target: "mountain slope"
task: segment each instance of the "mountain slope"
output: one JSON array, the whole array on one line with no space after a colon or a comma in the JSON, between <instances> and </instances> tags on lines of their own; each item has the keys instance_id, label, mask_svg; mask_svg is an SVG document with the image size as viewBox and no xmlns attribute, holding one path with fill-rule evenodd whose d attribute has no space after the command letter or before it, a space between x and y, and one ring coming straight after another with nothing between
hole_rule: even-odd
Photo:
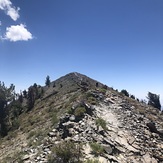
<instances>
[{"instance_id":1,"label":"mountain slope","mask_svg":"<svg viewBox=\"0 0 163 163\"><path fill-rule=\"evenodd\" d=\"M77 73L71 73L60 78L53 82L51 82L49 86L42 87L44 93L40 98L36 100L33 108L28 112L23 112L18 119L20 125L18 129L10 132L8 136L1 140L0 149L1 149L0 162L58 162L57 158L61 161L61 156L58 158L57 151L58 145L63 144L66 142L71 142L77 146L80 146L79 151L75 153L77 157L81 154L80 158L83 162L89 159L96 159L103 163L110 162L128 163L133 162L139 163L141 162L145 163L150 162L155 163L163 161L162 152L163 154L163 135L162 131L163 125L163 116L154 108L127 97L112 89L84 75ZM75 157L74 161L79 162L79 158ZM61 147L66 151L65 145Z\"/></svg>"}]
</instances>

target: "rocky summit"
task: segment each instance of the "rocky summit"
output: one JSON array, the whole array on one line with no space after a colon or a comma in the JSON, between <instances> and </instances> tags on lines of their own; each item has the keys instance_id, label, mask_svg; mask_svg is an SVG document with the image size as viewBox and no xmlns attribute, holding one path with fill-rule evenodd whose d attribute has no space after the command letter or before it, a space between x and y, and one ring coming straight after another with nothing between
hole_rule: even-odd
<instances>
[{"instance_id":1,"label":"rocky summit","mask_svg":"<svg viewBox=\"0 0 163 163\"><path fill-rule=\"evenodd\" d=\"M50 85L42 87L37 86L39 90L42 89L42 94L35 100L33 108L29 110L25 109L27 104L27 100L24 96L22 104L24 109L21 114L17 117L18 126L15 130L11 130L6 137L0 139L0 162L7 162L16 163L20 162L27 163L49 163L47 162L70 163L80 162L87 163L163 163L163 115L159 110L148 105L126 96L116 90L86 76L78 73L71 73L50 83Z\"/></svg>"}]
</instances>

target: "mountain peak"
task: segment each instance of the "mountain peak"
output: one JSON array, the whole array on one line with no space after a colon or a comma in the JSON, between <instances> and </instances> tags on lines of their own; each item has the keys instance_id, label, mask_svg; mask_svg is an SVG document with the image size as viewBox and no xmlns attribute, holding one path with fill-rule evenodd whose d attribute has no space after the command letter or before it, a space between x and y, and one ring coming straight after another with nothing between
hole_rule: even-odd
<instances>
[{"instance_id":1,"label":"mountain peak","mask_svg":"<svg viewBox=\"0 0 163 163\"><path fill-rule=\"evenodd\" d=\"M27 95L15 101L8 106L10 113L8 117L10 126L9 134L4 138L3 137L0 147L2 153L0 156L0 162L12 162L14 158L18 162L32 162L36 163L41 162L77 162L81 161L82 163L98 161L102 163L112 162L121 163L131 162L140 163L140 162L144 163L148 162L157 163L163 161L162 152L163 154L163 134L162 130L163 126L163 117L158 110L145 104L141 103L118 92L97 81L77 72L72 72L50 83L50 85L42 87L36 85L31 88L31 92L27 92ZM28 106L31 101L34 106L27 110ZM70 156L65 158L65 151Z\"/></svg>"}]
</instances>

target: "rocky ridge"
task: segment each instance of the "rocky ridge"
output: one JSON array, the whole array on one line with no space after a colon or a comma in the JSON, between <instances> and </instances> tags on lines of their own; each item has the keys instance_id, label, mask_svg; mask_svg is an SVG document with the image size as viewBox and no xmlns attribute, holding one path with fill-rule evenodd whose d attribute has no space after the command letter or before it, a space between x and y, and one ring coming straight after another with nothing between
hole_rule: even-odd
<instances>
[{"instance_id":1,"label":"rocky ridge","mask_svg":"<svg viewBox=\"0 0 163 163\"><path fill-rule=\"evenodd\" d=\"M96 81L78 73L71 73L51 83L50 87L44 87L44 96L36 102L34 109L29 113L27 121L32 119L31 115L35 112L39 115L37 118L48 112L55 112L58 116L59 120L57 124L51 126L49 122L45 118L45 124L41 123L39 127L40 120L36 123L36 128L31 131L27 136L24 128L23 130L19 129L21 134L14 138L8 140L14 143L12 145L1 145L0 161L8 156L11 158L9 162L15 163L19 162L30 163L48 163L49 156L53 156L56 157L53 149L58 145L64 142L70 141L78 145L82 145L80 151L83 155L83 161L90 159L95 159L102 163L159 163L163 162L163 121L162 114L157 109L153 108L129 98ZM38 131L42 127L49 132L45 133L41 141L38 133L28 139L29 135L34 131ZM91 143L95 143L99 145L104 149L102 153L95 155L91 146ZM100 125L97 122L102 119L106 126ZM21 157L13 155L15 149ZM57 107L62 114L57 114ZM42 112L45 107L46 111Z\"/></svg>"},{"instance_id":2,"label":"rocky ridge","mask_svg":"<svg viewBox=\"0 0 163 163\"><path fill-rule=\"evenodd\" d=\"M154 163L163 162L163 141L162 135L156 132L151 132L150 127L147 125L152 122L143 115L134 113L135 106L130 105L129 103L120 97L107 91L107 95L103 95L97 92L96 97L100 97L100 101L98 105L91 105L87 103L82 103L82 104L86 109L87 111L81 119L77 120L73 114L67 114L60 118L58 125L50 131L45 139L45 144L42 144L35 149L28 148L24 150L28 153L24 157L24 163L41 162L47 162L47 156L52 153L51 147L66 140L70 140L76 143L85 143L82 150L84 154L84 159L92 158L96 157L92 154L90 146L90 142L96 142L104 147L105 152L100 156L96 158L103 163L109 163L113 162L124 163ZM101 126L97 126L96 121L99 117L105 120L107 124L107 130L104 130ZM75 103L77 109L77 105L82 105L79 101L78 104ZM76 109L73 106L72 109ZM94 92L91 93L94 95Z\"/></svg>"}]
</instances>

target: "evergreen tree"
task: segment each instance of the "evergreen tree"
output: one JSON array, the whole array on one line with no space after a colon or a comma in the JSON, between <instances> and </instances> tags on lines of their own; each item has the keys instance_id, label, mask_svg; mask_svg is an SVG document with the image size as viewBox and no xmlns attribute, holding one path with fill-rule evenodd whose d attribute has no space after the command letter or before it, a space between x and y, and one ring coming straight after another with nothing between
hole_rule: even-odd
<instances>
[{"instance_id":1,"label":"evergreen tree","mask_svg":"<svg viewBox=\"0 0 163 163\"><path fill-rule=\"evenodd\" d=\"M21 104L23 101L23 97L22 92L19 96L18 94L18 99Z\"/></svg>"},{"instance_id":2,"label":"evergreen tree","mask_svg":"<svg viewBox=\"0 0 163 163\"><path fill-rule=\"evenodd\" d=\"M50 79L49 74L46 78L45 84L46 86L50 86Z\"/></svg>"},{"instance_id":3,"label":"evergreen tree","mask_svg":"<svg viewBox=\"0 0 163 163\"><path fill-rule=\"evenodd\" d=\"M130 95L130 98L135 99L135 96L134 95Z\"/></svg>"},{"instance_id":4,"label":"evergreen tree","mask_svg":"<svg viewBox=\"0 0 163 163\"><path fill-rule=\"evenodd\" d=\"M7 135L7 129L8 131L7 126L8 121L7 119L9 114L7 106L12 102L14 101L16 96L15 91L15 87L12 83L9 88L6 87L4 83L5 82L0 82L0 135L3 136Z\"/></svg>"},{"instance_id":5,"label":"evergreen tree","mask_svg":"<svg viewBox=\"0 0 163 163\"><path fill-rule=\"evenodd\" d=\"M148 92L148 96L147 97L148 101L148 105L150 105L160 110L161 110L160 98L159 95L153 94L155 93Z\"/></svg>"},{"instance_id":6,"label":"evergreen tree","mask_svg":"<svg viewBox=\"0 0 163 163\"><path fill-rule=\"evenodd\" d=\"M26 98L27 98L27 91L25 89L23 92L23 97Z\"/></svg>"},{"instance_id":7,"label":"evergreen tree","mask_svg":"<svg viewBox=\"0 0 163 163\"><path fill-rule=\"evenodd\" d=\"M129 92L128 94L127 90L123 90L125 89L121 90L121 94L122 92L125 96L129 97Z\"/></svg>"},{"instance_id":8,"label":"evergreen tree","mask_svg":"<svg viewBox=\"0 0 163 163\"><path fill-rule=\"evenodd\" d=\"M32 109L34 105L36 99L37 101L38 97L39 99L41 95L39 92L39 89L36 83L34 85L28 88L28 99L27 97L28 101L27 100L28 104L28 111Z\"/></svg>"},{"instance_id":9,"label":"evergreen tree","mask_svg":"<svg viewBox=\"0 0 163 163\"><path fill-rule=\"evenodd\" d=\"M33 88L32 86L28 88L28 103L27 101L28 107L28 111L32 109L34 105L35 100L34 91L34 86Z\"/></svg>"}]
</instances>

